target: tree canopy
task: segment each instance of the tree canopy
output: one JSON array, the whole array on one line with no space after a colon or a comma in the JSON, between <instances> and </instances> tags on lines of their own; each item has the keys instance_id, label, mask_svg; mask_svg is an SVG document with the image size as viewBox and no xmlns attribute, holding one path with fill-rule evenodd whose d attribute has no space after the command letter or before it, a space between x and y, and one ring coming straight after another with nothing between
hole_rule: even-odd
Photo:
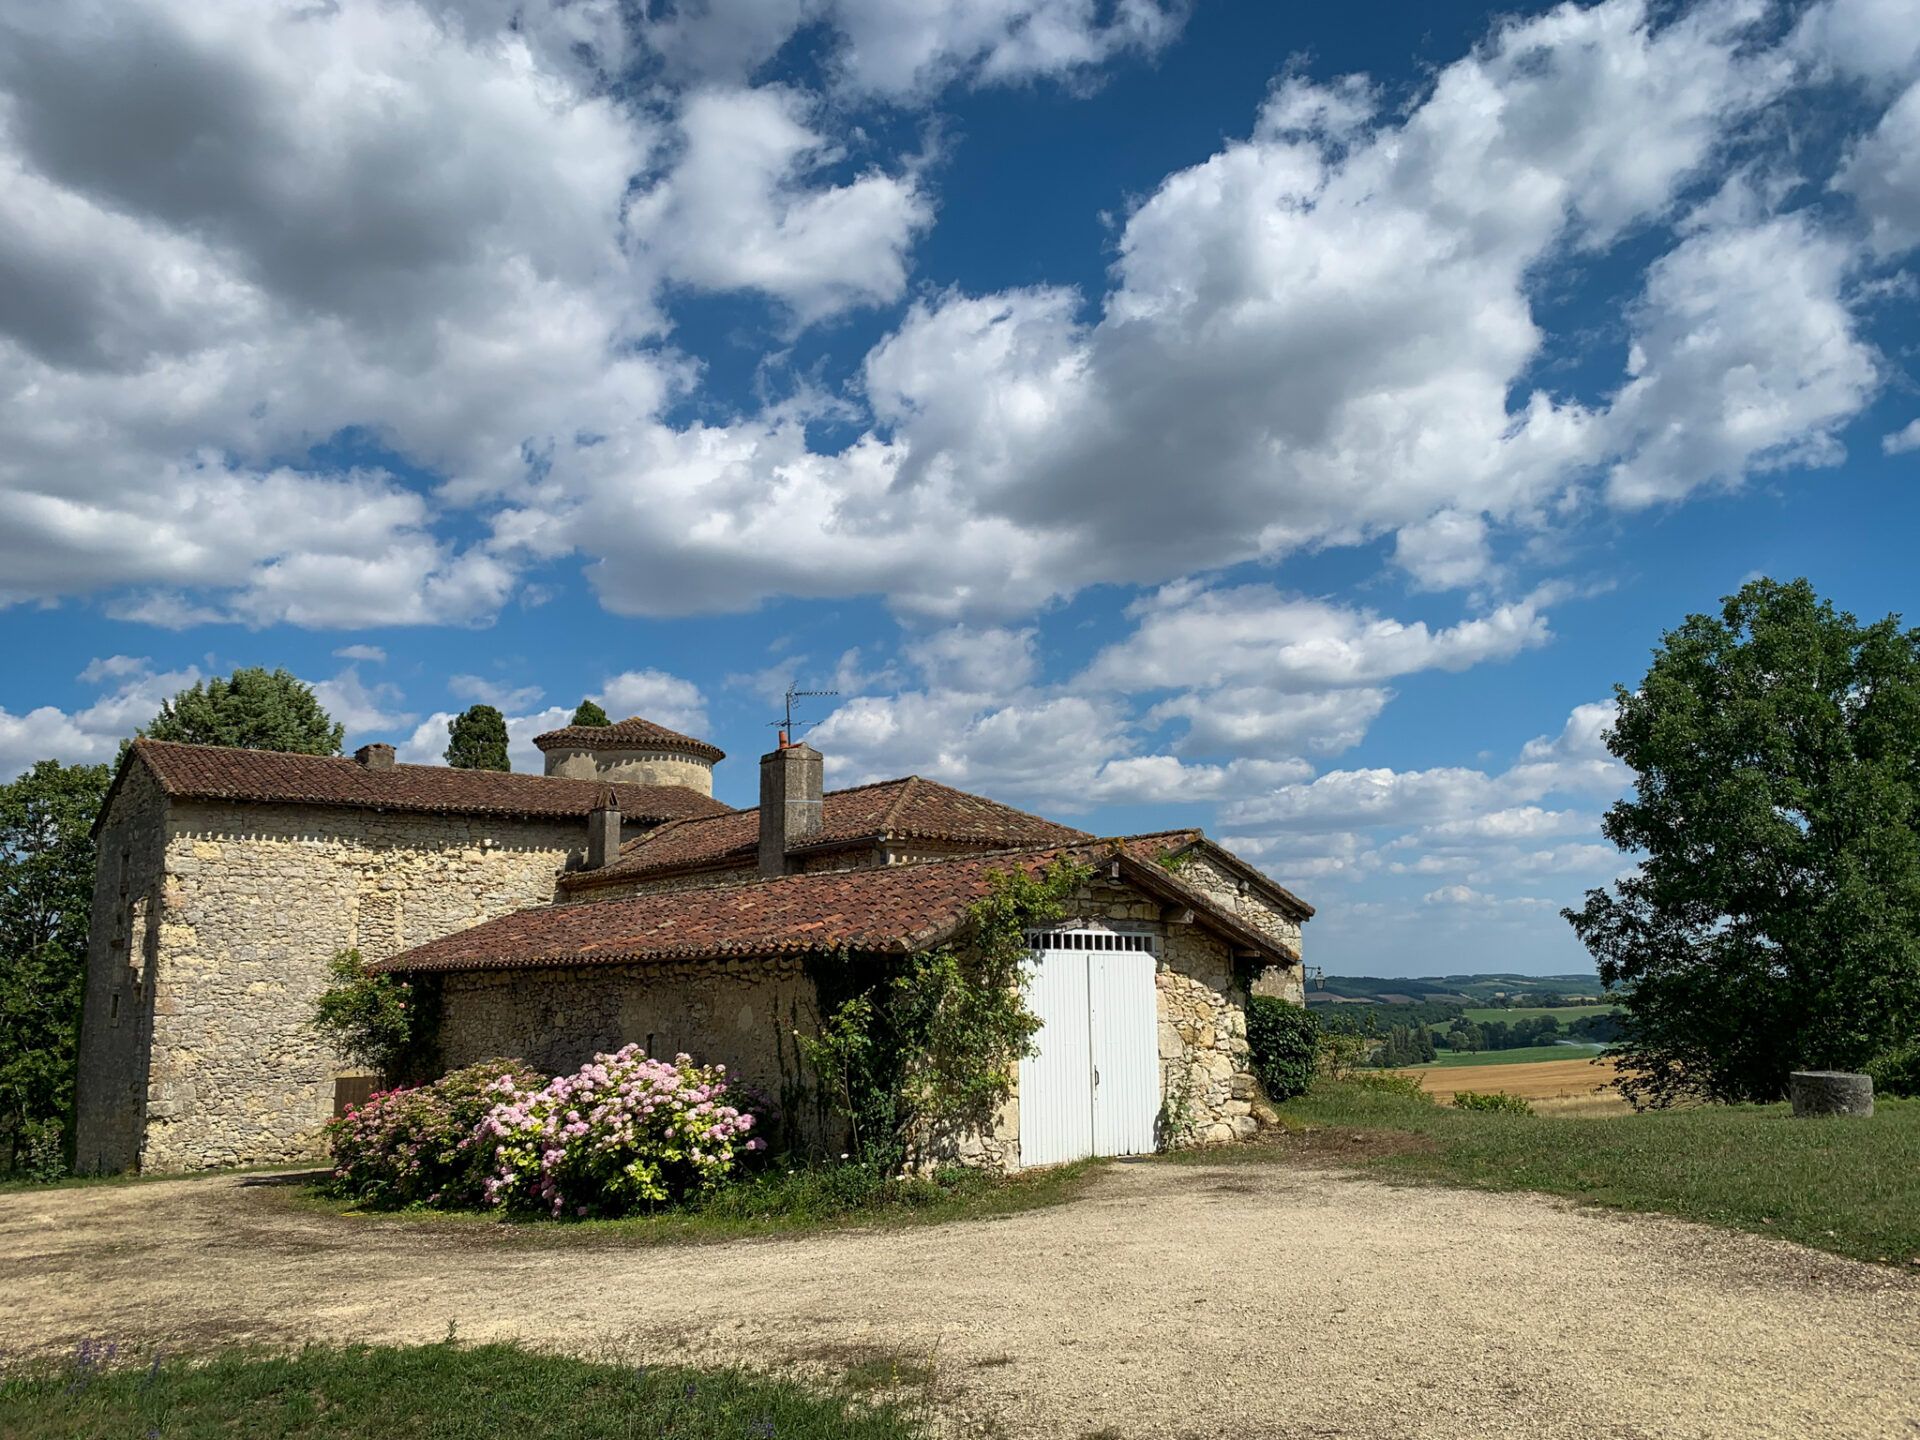
<instances>
[{"instance_id":1,"label":"tree canopy","mask_svg":"<svg viewBox=\"0 0 1920 1440\"><path fill-rule=\"evenodd\" d=\"M450 740L445 752L445 759L452 768L510 771L507 727L501 711L491 705L477 704L448 721Z\"/></svg>"},{"instance_id":2,"label":"tree canopy","mask_svg":"<svg viewBox=\"0 0 1920 1440\"><path fill-rule=\"evenodd\" d=\"M308 686L283 669L241 668L228 679L215 677L187 688L162 704L159 714L138 734L158 740L321 755L339 754L345 728L331 719Z\"/></svg>"},{"instance_id":3,"label":"tree canopy","mask_svg":"<svg viewBox=\"0 0 1920 1440\"><path fill-rule=\"evenodd\" d=\"M67 766L45 759L12 783L0 786L0 1160L48 1176L62 1168L62 1133L71 1109L95 867L95 849L90 830L112 774L105 765Z\"/></svg>"},{"instance_id":4,"label":"tree canopy","mask_svg":"<svg viewBox=\"0 0 1920 1440\"><path fill-rule=\"evenodd\" d=\"M591 699L583 699L577 707L569 723L572 726L603 728L610 726L612 722L603 708Z\"/></svg>"},{"instance_id":5,"label":"tree canopy","mask_svg":"<svg viewBox=\"0 0 1920 1440\"><path fill-rule=\"evenodd\" d=\"M1605 984L1623 989L1622 1089L1637 1103L1661 1105L1688 1094L1723 1100L1775 1100L1793 1069L1881 1067L1920 1031L1920 630L1903 630L1896 615L1865 626L1818 597L1808 583L1757 580L1725 600L1720 616L1693 615L1666 636L1638 690L1617 689L1617 717L1607 745L1636 775L1636 794L1613 805L1602 827L1610 841L1639 858L1638 871L1564 914L1596 958Z\"/></svg>"}]
</instances>

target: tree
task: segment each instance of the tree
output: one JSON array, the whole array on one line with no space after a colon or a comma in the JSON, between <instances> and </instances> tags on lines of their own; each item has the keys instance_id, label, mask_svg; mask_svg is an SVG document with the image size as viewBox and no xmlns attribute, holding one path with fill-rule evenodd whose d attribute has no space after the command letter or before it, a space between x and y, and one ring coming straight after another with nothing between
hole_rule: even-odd
<instances>
[{"instance_id":1,"label":"tree","mask_svg":"<svg viewBox=\"0 0 1920 1440\"><path fill-rule=\"evenodd\" d=\"M604 709L598 704L590 699L583 699L577 707L569 723L571 726L580 727L607 728L612 723Z\"/></svg>"},{"instance_id":2,"label":"tree","mask_svg":"<svg viewBox=\"0 0 1920 1440\"><path fill-rule=\"evenodd\" d=\"M283 669L238 668L230 679L212 678L180 692L162 706L156 718L138 734L158 740L321 755L338 755L345 728L331 719L308 686Z\"/></svg>"},{"instance_id":3,"label":"tree","mask_svg":"<svg viewBox=\"0 0 1920 1440\"><path fill-rule=\"evenodd\" d=\"M1604 984L1622 990L1621 1089L1637 1104L1663 1105L1688 1094L1729 1101L1778 1099L1793 1068L1864 1069L1920 1029L1920 631L1902 631L1897 615L1865 626L1818 598L1809 584L1758 580L1725 600L1720 616L1693 615L1666 636L1638 690L1617 689L1617 717L1607 747L1636 773L1636 794L1610 808L1602 829L1619 848L1642 857L1637 872L1564 914L1597 959Z\"/></svg>"},{"instance_id":4,"label":"tree","mask_svg":"<svg viewBox=\"0 0 1920 1440\"><path fill-rule=\"evenodd\" d=\"M474 705L448 722L450 741L445 752L445 760L452 768L510 771L511 767L508 752L508 735L504 717L497 708L487 705Z\"/></svg>"},{"instance_id":5,"label":"tree","mask_svg":"<svg viewBox=\"0 0 1920 1440\"><path fill-rule=\"evenodd\" d=\"M95 865L95 849L89 828L104 798L111 772L105 765L66 766L46 759L0 790L0 1142L9 1170L20 1168L51 1176L62 1168L63 1133L71 1110Z\"/></svg>"},{"instance_id":6,"label":"tree","mask_svg":"<svg viewBox=\"0 0 1920 1440\"><path fill-rule=\"evenodd\" d=\"M388 1084L408 1079L417 1069L418 1051L429 1037L415 1035L416 1013L411 983L389 975L369 973L358 950L337 951L329 966L331 984L315 1001L310 1025L343 1057L376 1070Z\"/></svg>"}]
</instances>

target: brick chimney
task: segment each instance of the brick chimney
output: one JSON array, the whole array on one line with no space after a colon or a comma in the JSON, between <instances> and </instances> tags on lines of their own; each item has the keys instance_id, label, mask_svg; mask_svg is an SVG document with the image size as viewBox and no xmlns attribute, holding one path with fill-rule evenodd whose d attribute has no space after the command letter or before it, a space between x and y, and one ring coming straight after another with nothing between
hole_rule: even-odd
<instances>
[{"instance_id":1,"label":"brick chimney","mask_svg":"<svg viewBox=\"0 0 1920 1440\"><path fill-rule=\"evenodd\" d=\"M608 788L588 816L588 842L585 869L597 870L611 863L619 855L622 818L616 793Z\"/></svg>"},{"instance_id":2,"label":"brick chimney","mask_svg":"<svg viewBox=\"0 0 1920 1440\"><path fill-rule=\"evenodd\" d=\"M369 769L389 769L394 767L396 754L394 746L384 743L373 743L362 746L355 751L354 760L363 767Z\"/></svg>"},{"instance_id":3,"label":"brick chimney","mask_svg":"<svg viewBox=\"0 0 1920 1440\"><path fill-rule=\"evenodd\" d=\"M780 747L761 758L758 869L762 876L776 876L789 872L789 851L820 834L823 827L823 756L807 744L790 744L783 730Z\"/></svg>"}]
</instances>

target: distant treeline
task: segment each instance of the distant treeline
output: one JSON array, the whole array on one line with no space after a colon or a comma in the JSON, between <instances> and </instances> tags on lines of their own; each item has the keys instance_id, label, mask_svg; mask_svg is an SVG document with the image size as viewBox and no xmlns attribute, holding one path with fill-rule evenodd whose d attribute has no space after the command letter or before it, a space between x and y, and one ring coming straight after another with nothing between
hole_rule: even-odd
<instances>
[{"instance_id":1,"label":"distant treeline","mask_svg":"<svg viewBox=\"0 0 1920 1440\"><path fill-rule=\"evenodd\" d=\"M1326 976L1310 998L1333 997L1389 1003L1427 1002L1485 1007L1525 1007L1561 1005L1598 999L1603 991L1597 975L1590 973L1536 976L1503 973L1485 973L1416 977ZM1383 1001L1388 996L1401 997L1398 1001Z\"/></svg>"},{"instance_id":2,"label":"distant treeline","mask_svg":"<svg viewBox=\"0 0 1920 1440\"><path fill-rule=\"evenodd\" d=\"M1503 1051L1567 1042L1607 1044L1618 1040L1621 1028L1614 1013L1587 1015L1565 1022L1549 1014L1512 1020L1469 1020L1462 1006L1424 1002L1420 1004L1366 1004L1322 1008L1317 1011L1323 1030L1372 1040L1371 1063L1388 1068L1432 1062L1438 1049L1466 1052Z\"/></svg>"}]
</instances>

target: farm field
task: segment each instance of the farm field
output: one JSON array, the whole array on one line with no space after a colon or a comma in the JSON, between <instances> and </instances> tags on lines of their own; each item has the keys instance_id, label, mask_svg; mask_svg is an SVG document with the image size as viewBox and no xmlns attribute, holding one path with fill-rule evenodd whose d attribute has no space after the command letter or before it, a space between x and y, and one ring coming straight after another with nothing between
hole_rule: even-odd
<instances>
[{"instance_id":1,"label":"farm field","mask_svg":"<svg viewBox=\"0 0 1920 1440\"><path fill-rule=\"evenodd\" d=\"M1547 1061L1587 1060L1606 1048L1598 1045L1573 1045L1549 1044L1498 1051L1441 1051L1438 1058L1430 1065L1416 1068L1462 1069L1537 1063Z\"/></svg>"},{"instance_id":2,"label":"farm field","mask_svg":"<svg viewBox=\"0 0 1920 1440\"><path fill-rule=\"evenodd\" d=\"M1589 1017L1613 1013L1618 1007L1612 1004L1595 1004L1545 1007L1469 1007L1464 1012L1467 1019L1476 1023L1503 1021L1510 1023L1519 1020L1550 1016L1565 1024Z\"/></svg>"},{"instance_id":3,"label":"farm field","mask_svg":"<svg viewBox=\"0 0 1920 1440\"><path fill-rule=\"evenodd\" d=\"M1589 1097L1619 1099L1610 1089L1604 1097L1595 1097L1595 1092L1610 1085L1614 1070L1610 1063L1581 1058L1480 1066L1447 1066L1421 1067L1405 1072L1419 1076L1424 1091L1444 1099L1461 1090L1498 1091L1530 1100L1572 1099Z\"/></svg>"}]
</instances>

